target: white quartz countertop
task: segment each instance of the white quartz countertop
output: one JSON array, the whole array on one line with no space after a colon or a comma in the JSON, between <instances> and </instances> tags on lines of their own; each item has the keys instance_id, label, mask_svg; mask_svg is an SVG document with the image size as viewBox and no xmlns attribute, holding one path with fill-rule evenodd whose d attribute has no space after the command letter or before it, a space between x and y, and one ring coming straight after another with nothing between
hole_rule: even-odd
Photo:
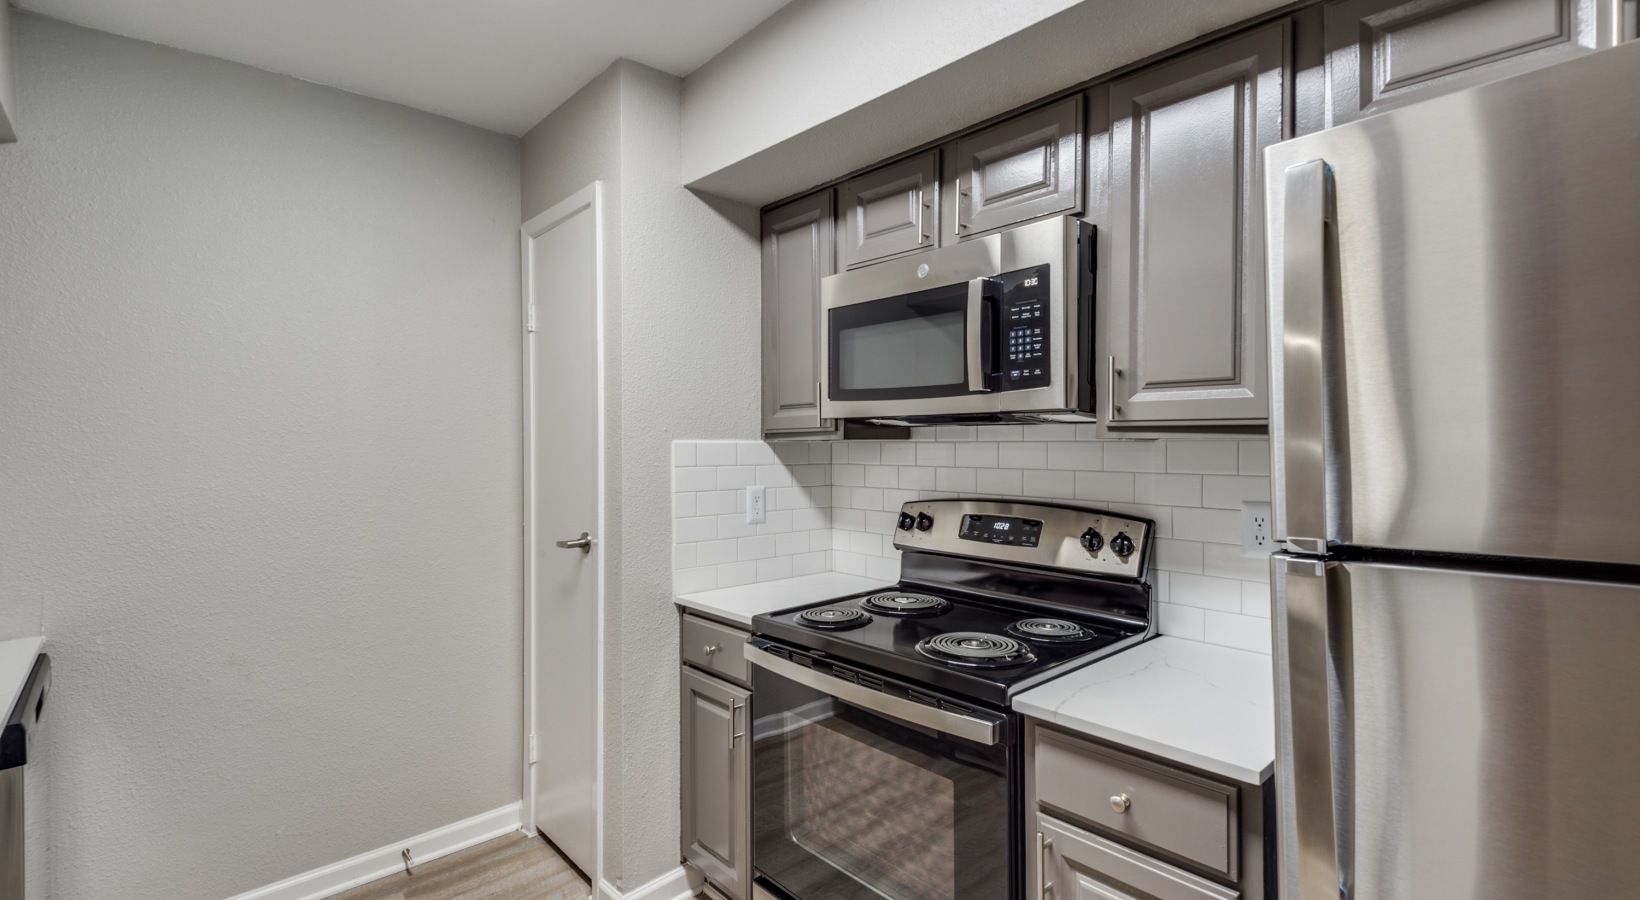
<instances>
[{"instance_id":1,"label":"white quartz countertop","mask_svg":"<svg viewBox=\"0 0 1640 900\"><path fill-rule=\"evenodd\" d=\"M891 583L859 576L830 572L704 591L677 596L675 601L685 608L724 620L750 627L753 616L767 612L834 599L865 591L886 588Z\"/></svg>"},{"instance_id":2,"label":"white quartz countertop","mask_svg":"<svg viewBox=\"0 0 1640 900\"><path fill-rule=\"evenodd\" d=\"M30 637L4 641L0 641L0 725L10 712L30 673L43 644L43 637Z\"/></svg>"},{"instance_id":3,"label":"white quartz countertop","mask_svg":"<svg viewBox=\"0 0 1640 900\"><path fill-rule=\"evenodd\" d=\"M1120 744L1246 784L1259 784L1274 771L1275 735L1272 658L1263 654L1163 636L1077 670L1017 696L1012 705L1017 711L1072 731Z\"/></svg>"}]
</instances>

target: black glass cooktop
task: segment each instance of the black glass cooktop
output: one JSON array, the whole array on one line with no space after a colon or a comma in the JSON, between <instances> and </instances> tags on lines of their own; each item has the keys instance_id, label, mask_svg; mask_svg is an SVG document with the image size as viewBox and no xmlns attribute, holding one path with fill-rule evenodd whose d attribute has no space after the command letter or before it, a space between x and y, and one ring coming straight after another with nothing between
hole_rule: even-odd
<instances>
[{"instance_id":1,"label":"black glass cooktop","mask_svg":"<svg viewBox=\"0 0 1640 900\"><path fill-rule=\"evenodd\" d=\"M753 628L758 634L814 653L930 685L957 695L1002 705L1014 694L1058 674L1104 656L1144 634L1144 626L1060 608L1045 608L1018 601L996 602L904 585L885 591L877 591L754 617ZM937 598L938 604L884 602L885 593Z\"/></svg>"}]
</instances>

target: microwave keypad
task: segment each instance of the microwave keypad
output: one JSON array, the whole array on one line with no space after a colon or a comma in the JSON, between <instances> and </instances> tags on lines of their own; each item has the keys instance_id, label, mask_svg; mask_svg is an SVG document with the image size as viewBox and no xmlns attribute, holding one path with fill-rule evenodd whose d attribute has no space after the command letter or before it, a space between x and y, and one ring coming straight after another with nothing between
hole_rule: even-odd
<instances>
[{"instance_id":1,"label":"microwave keypad","mask_svg":"<svg viewBox=\"0 0 1640 900\"><path fill-rule=\"evenodd\" d=\"M1004 321L1004 343L1001 370L1002 390L1017 390L1047 386L1051 380L1051 357L1048 349L1049 323L1049 266L1002 274Z\"/></svg>"}]
</instances>

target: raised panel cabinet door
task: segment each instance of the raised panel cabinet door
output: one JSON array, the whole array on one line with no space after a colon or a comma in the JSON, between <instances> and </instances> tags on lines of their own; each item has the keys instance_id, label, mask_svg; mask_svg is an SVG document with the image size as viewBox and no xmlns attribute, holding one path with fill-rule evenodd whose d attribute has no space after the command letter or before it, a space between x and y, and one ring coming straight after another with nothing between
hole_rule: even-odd
<instances>
[{"instance_id":1,"label":"raised panel cabinet door","mask_svg":"<svg viewBox=\"0 0 1640 900\"><path fill-rule=\"evenodd\" d=\"M1112 83L1109 96L1109 150L1110 286L1101 374L1106 377L1106 425L1144 424L1257 423L1268 417L1261 161L1263 149L1286 136L1289 24L1283 21L1212 45Z\"/></svg>"},{"instance_id":2,"label":"raised panel cabinet door","mask_svg":"<svg viewBox=\"0 0 1640 900\"><path fill-rule=\"evenodd\" d=\"M1623 26L1616 4L1606 0L1343 0L1325 5L1324 18L1331 124L1340 124L1408 102L1538 68L1615 43Z\"/></svg>"},{"instance_id":3,"label":"raised panel cabinet door","mask_svg":"<svg viewBox=\"0 0 1640 900\"><path fill-rule=\"evenodd\" d=\"M746 900L750 897L749 724L749 692L685 667L681 668L682 852L684 859L695 866L732 900Z\"/></svg>"},{"instance_id":4,"label":"raised panel cabinet door","mask_svg":"<svg viewBox=\"0 0 1640 900\"><path fill-rule=\"evenodd\" d=\"M842 223L841 258L844 268L851 268L884 258L933 247L936 242L938 152L931 151L850 179L841 186Z\"/></svg>"},{"instance_id":5,"label":"raised panel cabinet door","mask_svg":"<svg viewBox=\"0 0 1640 900\"><path fill-rule=\"evenodd\" d=\"M820 279L835 272L833 198L829 190L793 202L765 213L763 218L762 259L762 372L763 424L765 432L819 431L829 424L820 416L819 395L821 378L820 333L822 322Z\"/></svg>"},{"instance_id":6,"label":"raised panel cabinet door","mask_svg":"<svg viewBox=\"0 0 1640 900\"><path fill-rule=\"evenodd\" d=\"M946 192L949 226L942 236L959 239L1043 216L1075 212L1081 209L1082 96L1075 95L957 140L952 189Z\"/></svg>"},{"instance_id":7,"label":"raised panel cabinet door","mask_svg":"<svg viewBox=\"0 0 1640 900\"><path fill-rule=\"evenodd\" d=\"M1028 896L1056 900L1235 900L1241 896L1238 891L1200 877L1046 815L1039 815L1032 877L1045 871L1047 880L1034 886Z\"/></svg>"}]
</instances>

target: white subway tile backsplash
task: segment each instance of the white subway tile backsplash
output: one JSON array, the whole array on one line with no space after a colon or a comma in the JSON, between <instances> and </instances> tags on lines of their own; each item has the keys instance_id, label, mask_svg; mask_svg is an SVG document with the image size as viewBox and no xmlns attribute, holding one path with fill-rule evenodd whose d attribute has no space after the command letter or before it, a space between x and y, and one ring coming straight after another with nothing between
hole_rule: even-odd
<instances>
[{"instance_id":1,"label":"white subway tile backsplash","mask_svg":"<svg viewBox=\"0 0 1640 900\"><path fill-rule=\"evenodd\" d=\"M1269 476L1271 471L1270 445L1268 441L1244 441L1239 443L1239 471L1241 475L1264 476Z\"/></svg>"},{"instance_id":2,"label":"white subway tile backsplash","mask_svg":"<svg viewBox=\"0 0 1640 900\"><path fill-rule=\"evenodd\" d=\"M975 442L956 444L954 452L954 461L957 466L968 467L988 467L995 468L998 464L998 444L994 442Z\"/></svg>"},{"instance_id":3,"label":"white subway tile backsplash","mask_svg":"<svg viewBox=\"0 0 1640 900\"><path fill-rule=\"evenodd\" d=\"M1172 536L1184 539L1240 545L1240 512L1235 510L1205 509L1175 507L1173 516L1174 532Z\"/></svg>"},{"instance_id":4,"label":"white subway tile backsplash","mask_svg":"<svg viewBox=\"0 0 1640 900\"><path fill-rule=\"evenodd\" d=\"M936 473L936 489L941 492L952 493L973 493L976 489L976 471L971 468L941 468Z\"/></svg>"},{"instance_id":5,"label":"white subway tile backsplash","mask_svg":"<svg viewBox=\"0 0 1640 900\"><path fill-rule=\"evenodd\" d=\"M980 493L1003 496L1020 496L1023 492L1023 472L1019 469L977 469L976 474L976 491Z\"/></svg>"},{"instance_id":6,"label":"white subway tile backsplash","mask_svg":"<svg viewBox=\"0 0 1640 900\"><path fill-rule=\"evenodd\" d=\"M1237 442L1225 441L1197 441L1181 440L1166 442L1167 471L1202 474L1237 474L1239 470L1239 446Z\"/></svg>"},{"instance_id":7,"label":"white subway tile backsplash","mask_svg":"<svg viewBox=\"0 0 1640 900\"><path fill-rule=\"evenodd\" d=\"M1269 587L1266 560L1240 556L1240 502L1269 497L1267 441L1095 441L1089 428L1057 423L1036 425L958 426L913 429L913 441L809 442L674 442L674 588L681 593L834 570L889 580L898 579L900 551L892 545L898 511L908 501L950 496L1013 497L1080 502L1156 521L1153 579L1161 633L1268 652ZM770 490L768 520L754 527L745 523L745 485L762 484Z\"/></svg>"},{"instance_id":8,"label":"white subway tile backsplash","mask_svg":"<svg viewBox=\"0 0 1640 900\"><path fill-rule=\"evenodd\" d=\"M1074 472L1038 470L1023 470L1023 491L1026 497L1045 498L1070 498L1074 496L1075 486Z\"/></svg>"},{"instance_id":9,"label":"white subway tile backsplash","mask_svg":"<svg viewBox=\"0 0 1640 900\"><path fill-rule=\"evenodd\" d=\"M1236 614L1208 610L1205 614L1205 640L1208 642L1267 654L1271 653L1271 620Z\"/></svg>"},{"instance_id":10,"label":"white subway tile backsplash","mask_svg":"<svg viewBox=\"0 0 1640 900\"><path fill-rule=\"evenodd\" d=\"M1082 500L1109 502L1133 502L1135 498L1135 475L1130 473L1092 472L1080 471L1075 473L1075 499Z\"/></svg>"},{"instance_id":11,"label":"white subway tile backsplash","mask_svg":"<svg viewBox=\"0 0 1640 900\"><path fill-rule=\"evenodd\" d=\"M1202 475L1141 473L1135 476L1135 501L1148 504L1196 507L1202 506Z\"/></svg>"},{"instance_id":12,"label":"white subway tile backsplash","mask_svg":"<svg viewBox=\"0 0 1640 900\"><path fill-rule=\"evenodd\" d=\"M1047 469L1047 443L1037 441L1021 441L1011 443L999 444L998 466L1023 469Z\"/></svg>"},{"instance_id":13,"label":"white subway tile backsplash","mask_svg":"<svg viewBox=\"0 0 1640 900\"><path fill-rule=\"evenodd\" d=\"M1056 442L1047 445L1048 468L1059 470L1103 470L1103 446L1096 442Z\"/></svg>"},{"instance_id":14,"label":"white subway tile backsplash","mask_svg":"<svg viewBox=\"0 0 1640 900\"><path fill-rule=\"evenodd\" d=\"M734 465L738 457L738 442L697 442L696 446L696 465L717 467Z\"/></svg>"},{"instance_id":15,"label":"white subway tile backsplash","mask_svg":"<svg viewBox=\"0 0 1640 900\"><path fill-rule=\"evenodd\" d=\"M1163 472L1167 470L1166 445L1163 441L1109 441L1104 444L1104 469L1112 471L1155 472Z\"/></svg>"}]
</instances>

